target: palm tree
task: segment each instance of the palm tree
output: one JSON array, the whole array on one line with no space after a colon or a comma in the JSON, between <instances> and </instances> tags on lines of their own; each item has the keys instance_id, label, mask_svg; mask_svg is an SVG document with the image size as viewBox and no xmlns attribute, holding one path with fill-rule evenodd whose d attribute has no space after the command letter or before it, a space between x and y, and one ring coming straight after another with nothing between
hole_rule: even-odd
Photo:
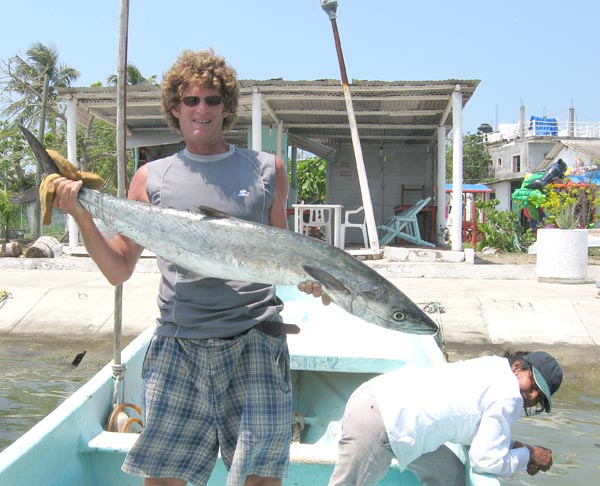
<instances>
[{"instance_id":1,"label":"palm tree","mask_svg":"<svg viewBox=\"0 0 600 486\"><path fill-rule=\"evenodd\" d=\"M18 118L21 123L30 126L38 123L38 138L43 142L45 133L45 127L48 111L52 111L53 128L57 117L66 121L64 114L56 105L56 96L55 87L67 87L80 76L78 71L63 64L58 64L58 50L53 46L47 46L39 42L33 44L26 53L27 61L16 55L6 63L6 71L9 77L3 89L10 94L10 98L21 97L9 103L2 114L10 118ZM39 203L35 205L35 226L34 237L38 238L42 233ZM35 181L39 184L41 175L39 170Z\"/></svg>"},{"instance_id":2,"label":"palm tree","mask_svg":"<svg viewBox=\"0 0 600 486\"><path fill-rule=\"evenodd\" d=\"M4 90L10 93L13 100L3 111L3 115L9 118L17 118L29 126L37 124L43 128L45 124L47 111L51 111L53 121L56 117L66 120L63 112L56 105L56 96L55 87L69 87L81 74L76 70L62 63L58 65L58 52L54 46L46 46L38 42L33 44L26 53L27 59L24 59L17 55L9 59L5 66L8 81L5 83Z\"/></svg>"},{"instance_id":3,"label":"palm tree","mask_svg":"<svg viewBox=\"0 0 600 486\"><path fill-rule=\"evenodd\" d=\"M127 63L127 84L131 86L134 85L156 85L156 75L153 75L147 78L144 77L139 69L133 64ZM116 86L117 82L117 74L112 74L107 79L107 84L111 86Z\"/></svg>"}]
</instances>

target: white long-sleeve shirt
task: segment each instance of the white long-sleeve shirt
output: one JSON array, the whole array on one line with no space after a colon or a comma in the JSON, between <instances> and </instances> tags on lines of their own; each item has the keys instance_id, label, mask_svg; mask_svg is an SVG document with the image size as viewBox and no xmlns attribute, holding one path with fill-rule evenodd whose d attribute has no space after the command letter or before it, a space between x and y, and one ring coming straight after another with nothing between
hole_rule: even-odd
<instances>
[{"instance_id":1,"label":"white long-sleeve shirt","mask_svg":"<svg viewBox=\"0 0 600 486\"><path fill-rule=\"evenodd\" d=\"M406 368L378 376L372 380L372 390L380 408L390 443L402 470L422 454L433 451L446 442L470 445L469 457L474 471L506 477L518 471L525 470L529 460L529 451L526 447L511 449L511 430L520 415L523 405L518 382L506 358L489 356L424 369Z\"/></svg>"}]
</instances>

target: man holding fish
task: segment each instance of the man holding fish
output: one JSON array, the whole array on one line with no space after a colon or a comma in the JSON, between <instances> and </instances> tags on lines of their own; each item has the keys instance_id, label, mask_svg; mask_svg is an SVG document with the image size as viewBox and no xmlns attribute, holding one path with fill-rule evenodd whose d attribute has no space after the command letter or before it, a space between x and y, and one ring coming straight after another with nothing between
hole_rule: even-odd
<instances>
[{"instance_id":1,"label":"man holding fish","mask_svg":"<svg viewBox=\"0 0 600 486\"><path fill-rule=\"evenodd\" d=\"M288 329L279 316L282 306L273 285L204 277L158 256L161 279L158 298L159 314L155 336L150 345L143 368L145 383L145 427L126 459L122 470L145 477L145 486L206 484L219 453L229 471L227 485L280 486L288 466L291 435L291 388L288 351L285 336ZM127 199L183 210L205 206L242 219L286 229L287 171L281 159L270 154L238 148L226 142L222 134L236 122L239 88L235 70L210 49L196 52L184 51L165 75L162 83L163 111L170 124L184 136L186 147L177 154L145 164L135 173ZM99 232L90 213L77 201L81 183L61 177L54 180L54 205L73 216L79 227L86 249L111 284L120 284L130 277L143 250L142 246L119 234L109 241ZM304 282L298 287L328 303L329 299L315 282Z\"/></svg>"}]
</instances>

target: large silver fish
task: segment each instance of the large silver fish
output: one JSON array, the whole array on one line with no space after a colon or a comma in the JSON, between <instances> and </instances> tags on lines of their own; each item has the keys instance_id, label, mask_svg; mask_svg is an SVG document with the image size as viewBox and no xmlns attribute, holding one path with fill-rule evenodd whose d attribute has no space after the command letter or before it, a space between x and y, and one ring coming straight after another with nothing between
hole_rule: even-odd
<instances>
[{"instance_id":1,"label":"large silver fish","mask_svg":"<svg viewBox=\"0 0 600 486\"><path fill-rule=\"evenodd\" d=\"M307 280L318 281L333 301L348 312L364 320L389 329L416 334L435 334L438 330L436 323L419 307L395 286L367 265L338 248L318 240L289 231L232 217L210 208L198 208L198 212L177 210L119 198L82 188L79 193L79 201L93 216L102 220L107 226L160 256L188 270L204 276L276 285L295 285ZM43 171L48 174L58 172L57 167L38 140L26 128L21 127Z\"/></svg>"}]
</instances>

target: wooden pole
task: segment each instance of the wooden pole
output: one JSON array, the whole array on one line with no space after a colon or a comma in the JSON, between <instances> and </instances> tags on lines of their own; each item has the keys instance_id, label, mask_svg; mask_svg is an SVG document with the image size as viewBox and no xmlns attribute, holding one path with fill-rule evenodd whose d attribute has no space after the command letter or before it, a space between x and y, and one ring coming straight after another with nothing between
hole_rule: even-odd
<instances>
[{"instance_id":1,"label":"wooden pole","mask_svg":"<svg viewBox=\"0 0 600 486\"><path fill-rule=\"evenodd\" d=\"M340 39L336 21L336 16L335 11L337 7L337 2L325 1L321 0L322 7L328 15L331 21L338 60L340 68L342 85L344 94L349 121L354 152L360 188L365 215L365 220L368 236L370 248L374 253L379 253L380 248L373 208L365 165L352 101Z\"/></svg>"},{"instance_id":2,"label":"wooden pole","mask_svg":"<svg viewBox=\"0 0 600 486\"><path fill-rule=\"evenodd\" d=\"M126 165L127 161L126 152L126 101L127 79L127 50L128 30L129 0L121 0L119 27L119 36L117 78L117 120L116 125L118 182L117 193L118 197L126 197ZM114 310L113 353L113 366L118 368L122 366L121 353L122 315L122 308L123 286L119 284L115 288Z\"/></svg>"}]
</instances>

